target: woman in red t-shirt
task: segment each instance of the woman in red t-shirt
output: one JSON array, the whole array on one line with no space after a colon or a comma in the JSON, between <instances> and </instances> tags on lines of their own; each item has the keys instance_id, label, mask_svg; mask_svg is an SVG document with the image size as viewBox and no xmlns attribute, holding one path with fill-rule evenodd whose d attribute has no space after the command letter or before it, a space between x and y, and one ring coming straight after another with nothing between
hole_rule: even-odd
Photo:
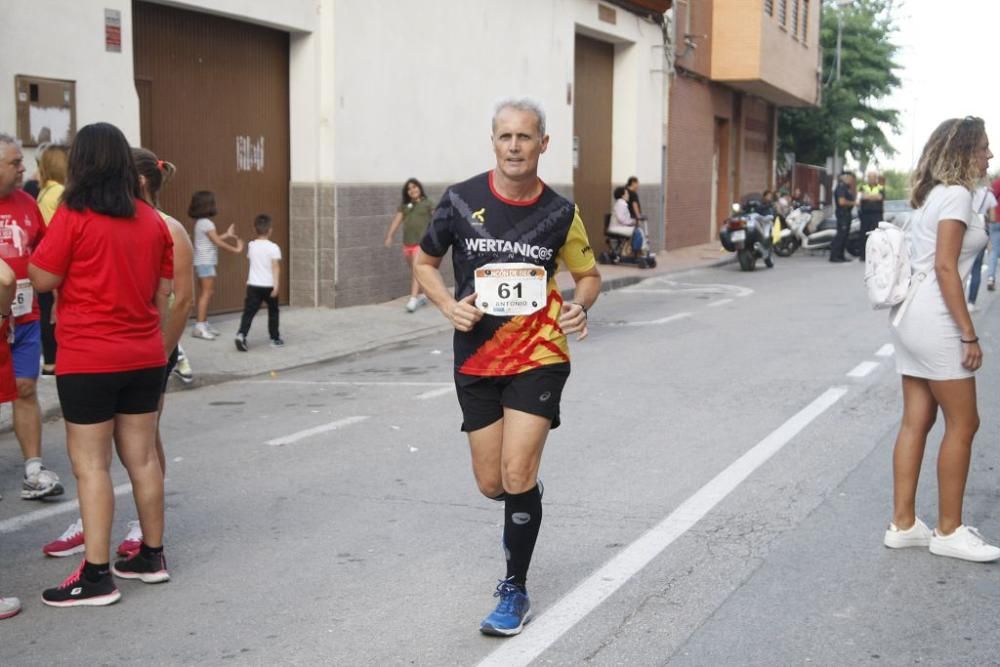
<instances>
[{"instance_id":1,"label":"woman in red t-shirt","mask_svg":"<svg viewBox=\"0 0 1000 667\"><path fill-rule=\"evenodd\" d=\"M163 553L163 477L155 446L157 412L166 360L161 329L173 278L172 240L168 229L157 211L141 200L137 171L126 138L114 125L99 123L82 127L72 145L64 200L31 259L29 273L36 290L60 289L57 310L59 355L56 370L57 388L67 431L67 448L76 478L85 538L85 558L79 569L58 587L43 591L43 602L53 607L107 605L121 598L111 575L153 583L169 580ZM110 469L112 441L131 480L143 536L139 551L109 567L110 539L114 500Z\"/></svg>"}]
</instances>

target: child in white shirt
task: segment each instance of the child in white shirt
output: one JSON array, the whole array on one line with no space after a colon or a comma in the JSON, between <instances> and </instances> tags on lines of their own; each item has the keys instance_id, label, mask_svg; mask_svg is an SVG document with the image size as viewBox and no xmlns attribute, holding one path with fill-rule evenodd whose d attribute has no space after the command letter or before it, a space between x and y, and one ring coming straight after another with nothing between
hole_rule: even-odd
<instances>
[{"instance_id":1,"label":"child in white shirt","mask_svg":"<svg viewBox=\"0 0 1000 667\"><path fill-rule=\"evenodd\" d=\"M256 239L247 244L247 254L249 261L249 269L245 302L239 330L235 338L236 349L244 352L248 350L247 337L251 324L262 302L266 302L268 309L268 329L272 347L279 347L285 345L279 333L279 306L278 302L281 252L279 246L271 241L272 221L270 215L260 214L254 219L254 225L257 235Z\"/></svg>"}]
</instances>

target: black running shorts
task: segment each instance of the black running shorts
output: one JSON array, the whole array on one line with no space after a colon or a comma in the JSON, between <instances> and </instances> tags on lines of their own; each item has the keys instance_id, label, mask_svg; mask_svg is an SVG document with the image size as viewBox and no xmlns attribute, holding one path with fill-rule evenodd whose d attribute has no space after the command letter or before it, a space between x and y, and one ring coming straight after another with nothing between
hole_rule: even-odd
<instances>
[{"instance_id":1,"label":"black running shorts","mask_svg":"<svg viewBox=\"0 0 1000 667\"><path fill-rule=\"evenodd\" d=\"M158 411L165 367L159 367L108 373L86 373L57 375L57 390L65 421L76 424L95 424L110 420L117 414L142 414Z\"/></svg>"},{"instance_id":2,"label":"black running shorts","mask_svg":"<svg viewBox=\"0 0 1000 667\"><path fill-rule=\"evenodd\" d=\"M552 429L558 428L560 421L559 407L563 388L570 374L570 363L542 366L520 374L504 376L474 376L455 372L455 381L458 398L463 414L462 431L472 432L490 425L502 418L505 407L548 418L552 421Z\"/></svg>"}]
</instances>

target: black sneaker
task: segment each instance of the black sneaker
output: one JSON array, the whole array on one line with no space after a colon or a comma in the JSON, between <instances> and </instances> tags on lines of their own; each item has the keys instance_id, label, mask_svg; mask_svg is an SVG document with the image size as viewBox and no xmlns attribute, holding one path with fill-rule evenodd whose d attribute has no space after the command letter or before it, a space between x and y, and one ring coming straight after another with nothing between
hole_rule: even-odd
<instances>
[{"instance_id":1,"label":"black sneaker","mask_svg":"<svg viewBox=\"0 0 1000 667\"><path fill-rule=\"evenodd\" d=\"M285 345L285 344L282 338L278 337L279 338L275 338L271 339L271 343L270 343L272 347L280 347Z\"/></svg>"},{"instance_id":2,"label":"black sneaker","mask_svg":"<svg viewBox=\"0 0 1000 667\"><path fill-rule=\"evenodd\" d=\"M47 605L55 607L94 606L104 606L112 604L118 601L121 595L114 583L110 573L104 573L97 582L91 582L82 575L84 563L83 560L75 572L57 587L45 590L42 595L42 602Z\"/></svg>"},{"instance_id":3,"label":"black sneaker","mask_svg":"<svg viewBox=\"0 0 1000 667\"><path fill-rule=\"evenodd\" d=\"M235 345L238 350L244 352L248 351L246 336L238 333L235 338Z\"/></svg>"},{"instance_id":4,"label":"black sneaker","mask_svg":"<svg viewBox=\"0 0 1000 667\"><path fill-rule=\"evenodd\" d=\"M169 581L170 577L163 553L144 556L141 550L127 558L116 561L111 568L112 573L119 578L128 579L138 579L145 583L159 583Z\"/></svg>"}]
</instances>

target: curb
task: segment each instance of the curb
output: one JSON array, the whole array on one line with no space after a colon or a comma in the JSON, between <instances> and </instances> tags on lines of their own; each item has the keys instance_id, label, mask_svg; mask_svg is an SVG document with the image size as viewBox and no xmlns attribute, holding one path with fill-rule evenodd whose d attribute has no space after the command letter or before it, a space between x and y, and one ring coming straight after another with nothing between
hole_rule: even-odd
<instances>
[{"instance_id":1,"label":"curb","mask_svg":"<svg viewBox=\"0 0 1000 667\"><path fill-rule=\"evenodd\" d=\"M410 332L392 339L381 340L349 350L318 359L295 362L261 372L247 373L220 373L197 375L193 383L177 387L173 382L168 387L167 393L189 391L234 381L303 369L352 358L365 354L398 349L414 341L450 330L451 326L445 323L439 326L427 327ZM735 256L732 255L710 263L687 267L612 278L602 282L601 293L609 292L636 284L656 276L676 274L704 268L716 268L736 262ZM54 421L62 416L61 407L57 404L46 408L42 406L41 417L43 422ZM564 299L571 299L575 288L568 288L560 291ZM0 433L9 433L14 429L12 424L0 425Z\"/></svg>"}]
</instances>

